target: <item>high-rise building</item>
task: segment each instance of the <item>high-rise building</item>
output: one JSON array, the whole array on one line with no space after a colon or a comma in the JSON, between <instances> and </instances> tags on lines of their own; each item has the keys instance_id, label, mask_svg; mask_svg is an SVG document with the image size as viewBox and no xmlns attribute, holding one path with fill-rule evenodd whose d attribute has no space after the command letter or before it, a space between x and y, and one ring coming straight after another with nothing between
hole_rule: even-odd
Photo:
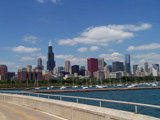
<instances>
[{"instance_id":1,"label":"high-rise building","mask_svg":"<svg viewBox=\"0 0 160 120\"><path fill-rule=\"evenodd\" d=\"M37 62L37 69L43 69L42 60L40 57Z\"/></svg>"},{"instance_id":2,"label":"high-rise building","mask_svg":"<svg viewBox=\"0 0 160 120\"><path fill-rule=\"evenodd\" d=\"M98 59L92 58L88 58L90 59L87 59L88 70L90 73L91 77L93 77L93 72L96 72L98 69Z\"/></svg>"},{"instance_id":3,"label":"high-rise building","mask_svg":"<svg viewBox=\"0 0 160 120\"><path fill-rule=\"evenodd\" d=\"M144 65L144 71L148 76L149 71L148 64L148 62L145 62Z\"/></svg>"},{"instance_id":4,"label":"high-rise building","mask_svg":"<svg viewBox=\"0 0 160 120\"><path fill-rule=\"evenodd\" d=\"M0 65L0 75L1 75L5 78L3 79L7 79L8 73L8 69L6 65Z\"/></svg>"},{"instance_id":5,"label":"high-rise building","mask_svg":"<svg viewBox=\"0 0 160 120\"><path fill-rule=\"evenodd\" d=\"M79 75L85 76L85 66L81 66L79 71Z\"/></svg>"},{"instance_id":6,"label":"high-rise building","mask_svg":"<svg viewBox=\"0 0 160 120\"><path fill-rule=\"evenodd\" d=\"M159 71L159 64L154 64L157 65L158 69L158 73Z\"/></svg>"},{"instance_id":7,"label":"high-rise building","mask_svg":"<svg viewBox=\"0 0 160 120\"><path fill-rule=\"evenodd\" d=\"M137 68L138 70L138 65L133 65L133 74L136 74Z\"/></svg>"},{"instance_id":8,"label":"high-rise building","mask_svg":"<svg viewBox=\"0 0 160 120\"><path fill-rule=\"evenodd\" d=\"M112 65L107 65L107 67L110 73L111 71L112 73Z\"/></svg>"},{"instance_id":9,"label":"high-rise building","mask_svg":"<svg viewBox=\"0 0 160 120\"><path fill-rule=\"evenodd\" d=\"M29 65L25 68L19 69L17 73L18 77L18 78L19 81L24 80L28 80L26 79L32 80L36 80L37 79L42 80L42 70L38 69L32 69L32 66Z\"/></svg>"},{"instance_id":10,"label":"high-rise building","mask_svg":"<svg viewBox=\"0 0 160 120\"><path fill-rule=\"evenodd\" d=\"M58 68L58 73L60 73L63 69L64 71L64 67L60 66Z\"/></svg>"},{"instance_id":11,"label":"high-rise building","mask_svg":"<svg viewBox=\"0 0 160 120\"><path fill-rule=\"evenodd\" d=\"M159 71L158 73L159 67L157 64L152 64L152 75L155 76L159 76Z\"/></svg>"},{"instance_id":12,"label":"high-rise building","mask_svg":"<svg viewBox=\"0 0 160 120\"><path fill-rule=\"evenodd\" d=\"M131 55L127 54L125 56L125 70L127 73L131 73L130 60L130 56Z\"/></svg>"},{"instance_id":13,"label":"high-rise building","mask_svg":"<svg viewBox=\"0 0 160 120\"><path fill-rule=\"evenodd\" d=\"M53 71L54 66L55 67L54 54L52 51L52 44L50 40L48 50L48 57L47 66L47 70L52 71Z\"/></svg>"},{"instance_id":14,"label":"high-rise building","mask_svg":"<svg viewBox=\"0 0 160 120\"><path fill-rule=\"evenodd\" d=\"M98 70L104 70L104 58L100 58L102 59L98 59Z\"/></svg>"},{"instance_id":15,"label":"high-rise building","mask_svg":"<svg viewBox=\"0 0 160 120\"><path fill-rule=\"evenodd\" d=\"M71 66L70 61L65 61L65 72L70 72L70 68Z\"/></svg>"},{"instance_id":16,"label":"high-rise building","mask_svg":"<svg viewBox=\"0 0 160 120\"><path fill-rule=\"evenodd\" d=\"M115 61L117 62L112 62L112 71L115 72L120 71L124 71L124 67L123 62Z\"/></svg>"},{"instance_id":17,"label":"high-rise building","mask_svg":"<svg viewBox=\"0 0 160 120\"><path fill-rule=\"evenodd\" d=\"M72 68L72 74L76 73L79 74L79 65L73 65Z\"/></svg>"}]
</instances>

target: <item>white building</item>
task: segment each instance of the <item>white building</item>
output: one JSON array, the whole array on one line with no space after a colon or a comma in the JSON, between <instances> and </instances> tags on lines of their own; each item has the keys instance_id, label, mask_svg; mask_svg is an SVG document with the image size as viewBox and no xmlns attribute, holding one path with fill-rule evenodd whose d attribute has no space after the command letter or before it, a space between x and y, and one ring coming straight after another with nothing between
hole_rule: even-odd
<instances>
[{"instance_id":1,"label":"white building","mask_svg":"<svg viewBox=\"0 0 160 120\"><path fill-rule=\"evenodd\" d=\"M159 74L158 68L159 69L157 64L152 64L152 75L154 76L158 76Z\"/></svg>"},{"instance_id":2,"label":"white building","mask_svg":"<svg viewBox=\"0 0 160 120\"><path fill-rule=\"evenodd\" d=\"M65 61L65 72L70 72L70 68L71 66L70 61Z\"/></svg>"}]
</instances>

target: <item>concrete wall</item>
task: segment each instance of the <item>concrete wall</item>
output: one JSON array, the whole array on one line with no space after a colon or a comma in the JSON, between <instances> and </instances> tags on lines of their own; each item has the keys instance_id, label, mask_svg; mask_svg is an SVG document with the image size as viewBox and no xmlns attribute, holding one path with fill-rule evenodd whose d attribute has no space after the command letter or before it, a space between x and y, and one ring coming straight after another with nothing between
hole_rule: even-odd
<instances>
[{"instance_id":1,"label":"concrete wall","mask_svg":"<svg viewBox=\"0 0 160 120\"><path fill-rule=\"evenodd\" d=\"M53 114L57 116L62 117L69 120L160 120L157 118L151 117L143 115L133 113L129 112L111 109L107 108L103 108L87 105L74 103L62 101L48 99L44 98L40 98L28 96L13 95L5 94L0 94L0 101L3 102L7 102L20 105L26 106L31 108L40 110L48 113Z\"/></svg>"}]
</instances>

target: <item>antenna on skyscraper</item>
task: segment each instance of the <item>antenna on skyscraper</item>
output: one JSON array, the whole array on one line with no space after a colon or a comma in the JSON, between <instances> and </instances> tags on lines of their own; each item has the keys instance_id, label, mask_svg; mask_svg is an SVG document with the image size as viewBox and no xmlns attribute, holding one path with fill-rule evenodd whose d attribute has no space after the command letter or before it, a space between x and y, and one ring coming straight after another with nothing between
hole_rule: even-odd
<instances>
[{"instance_id":1,"label":"antenna on skyscraper","mask_svg":"<svg viewBox=\"0 0 160 120\"><path fill-rule=\"evenodd\" d=\"M49 46L52 46L52 41L50 40L49 42Z\"/></svg>"}]
</instances>

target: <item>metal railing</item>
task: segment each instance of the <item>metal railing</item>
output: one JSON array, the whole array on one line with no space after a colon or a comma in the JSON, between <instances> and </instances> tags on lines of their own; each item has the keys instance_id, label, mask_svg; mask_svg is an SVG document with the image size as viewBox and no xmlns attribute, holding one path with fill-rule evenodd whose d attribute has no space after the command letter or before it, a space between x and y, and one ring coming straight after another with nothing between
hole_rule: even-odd
<instances>
[{"instance_id":1,"label":"metal railing","mask_svg":"<svg viewBox=\"0 0 160 120\"><path fill-rule=\"evenodd\" d=\"M155 108L160 109L160 106L156 105L144 104L140 103L128 102L120 101L112 100L100 99L92 98L80 97L74 96L58 95L45 94L39 93L33 93L29 92L23 93L19 92L5 91L0 91L0 93L13 94L21 95L25 95L26 97L26 95L34 97L38 97L43 96L41 95L46 96L47 99L51 99L51 97L59 97L59 101L60 99L62 102L63 98L69 98L76 99L76 101L78 104L80 99L85 100L98 101L99 103L99 107L102 107L102 102L117 103L122 104L131 105L135 106L135 113L138 113L138 109L137 111L138 106L148 107L151 108Z\"/></svg>"}]
</instances>

